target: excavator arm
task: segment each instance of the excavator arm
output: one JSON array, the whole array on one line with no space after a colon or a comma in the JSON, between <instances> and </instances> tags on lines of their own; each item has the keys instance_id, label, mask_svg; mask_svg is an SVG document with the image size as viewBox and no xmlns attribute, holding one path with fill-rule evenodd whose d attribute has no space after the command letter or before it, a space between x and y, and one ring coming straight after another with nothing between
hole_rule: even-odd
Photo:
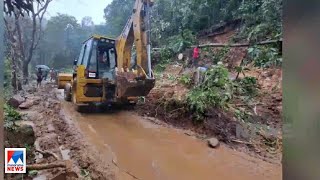
<instances>
[{"instance_id":1,"label":"excavator arm","mask_svg":"<svg viewBox=\"0 0 320 180\"><path fill-rule=\"evenodd\" d=\"M128 20L121 34L117 39L116 45L117 53L116 85L117 89L116 92L116 97L120 99L133 97L146 96L155 85L155 81L153 73L151 67L151 58L150 21L150 9L153 4L153 0L136 0L131 17ZM132 68L131 65L131 57L133 45L135 45L136 50L136 54L135 63L136 67Z\"/></svg>"},{"instance_id":2,"label":"excavator arm","mask_svg":"<svg viewBox=\"0 0 320 180\"><path fill-rule=\"evenodd\" d=\"M133 44L135 44L136 52L136 63L138 67L137 72L138 76L143 77L153 78L151 67L151 51L150 28L151 30L150 23L150 9L153 4L153 0L136 0L131 17L127 21L126 25L121 34L117 39L117 43L116 48L117 48L118 66L119 71L124 72L128 72L133 70L130 69L131 55Z\"/></svg>"}]
</instances>

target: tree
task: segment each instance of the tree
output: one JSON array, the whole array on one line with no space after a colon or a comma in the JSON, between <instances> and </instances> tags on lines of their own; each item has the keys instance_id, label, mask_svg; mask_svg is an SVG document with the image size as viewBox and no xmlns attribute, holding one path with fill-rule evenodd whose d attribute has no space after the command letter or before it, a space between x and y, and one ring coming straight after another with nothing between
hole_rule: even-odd
<instances>
[{"instance_id":1,"label":"tree","mask_svg":"<svg viewBox=\"0 0 320 180\"><path fill-rule=\"evenodd\" d=\"M45 0L4 0L4 11L7 15L11 15L14 14L15 11L18 10L18 13L22 16L24 16L25 13L28 13L28 15L30 11L32 11L34 2L39 4L43 2Z\"/></svg>"},{"instance_id":2,"label":"tree","mask_svg":"<svg viewBox=\"0 0 320 180\"><path fill-rule=\"evenodd\" d=\"M132 12L133 7L134 5L134 1L132 0L113 0L104 10L104 17L106 20L106 25L108 28L108 35L113 37L117 37L120 34Z\"/></svg>"},{"instance_id":3,"label":"tree","mask_svg":"<svg viewBox=\"0 0 320 180\"><path fill-rule=\"evenodd\" d=\"M32 2L32 3L28 5L27 12L30 16L24 16L26 15L19 7L13 7L13 12L11 10L11 5L7 4L9 11L9 15L4 18L5 24L8 34L10 44L11 48L11 55L13 70L13 88L17 89L21 76L19 70L20 72L22 68L23 79L24 78L26 84L28 82L29 70L29 64L32 60L33 54L39 43L40 39L42 35L42 29L41 25L44 15L49 4L53 0L46 0L43 2L41 1L37 4ZM28 35L23 26L31 25L31 31ZM14 17L10 16L10 12L13 13L13 16ZM18 1L23 4L24 1Z\"/></svg>"},{"instance_id":4,"label":"tree","mask_svg":"<svg viewBox=\"0 0 320 180\"><path fill-rule=\"evenodd\" d=\"M74 59L78 58L80 49L83 42L91 36L95 32L103 32L105 29L105 25L101 25L97 26L94 25L91 17L85 17L79 24L75 17L65 14L59 14L56 16L54 16L49 19L44 31L44 36L40 43L42 44L39 48L37 58L39 59L36 61L40 62L40 57L45 56L46 61L45 63L55 68L66 68L71 67ZM106 34L104 33L97 33L100 34ZM97 27L97 30L94 29Z\"/></svg>"},{"instance_id":5,"label":"tree","mask_svg":"<svg viewBox=\"0 0 320 180\"><path fill-rule=\"evenodd\" d=\"M68 61L72 62L75 57L76 57L81 46L81 43L84 39L82 30L75 17L65 14L59 14L56 16L54 16L49 19L44 31L44 36L41 42L41 46L39 50L41 52L46 52L45 55L47 60L46 64L52 65L56 68L61 68L69 65L64 62ZM73 57L71 60L69 57Z\"/></svg>"},{"instance_id":6,"label":"tree","mask_svg":"<svg viewBox=\"0 0 320 180\"><path fill-rule=\"evenodd\" d=\"M94 28L94 32L95 34L104 35L108 35L109 34L108 31L109 31L108 26L104 24L99 24L101 25L95 25Z\"/></svg>"},{"instance_id":7,"label":"tree","mask_svg":"<svg viewBox=\"0 0 320 180\"><path fill-rule=\"evenodd\" d=\"M94 25L94 21L93 23L92 17L87 16L83 18L81 22L81 26L84 27L93 27Z\"/></svg>"}]
</instances>

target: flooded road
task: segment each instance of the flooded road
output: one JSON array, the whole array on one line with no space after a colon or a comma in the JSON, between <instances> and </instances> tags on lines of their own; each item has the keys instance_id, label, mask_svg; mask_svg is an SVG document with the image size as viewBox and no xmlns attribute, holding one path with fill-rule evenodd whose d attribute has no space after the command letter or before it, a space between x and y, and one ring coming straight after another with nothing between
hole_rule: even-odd
<instances>
[{"instance_id":1,"label":"flooded road","mask_svg":"<svg viewBox=\"0 0 320 180\"><path fill-rule=\"evenodd\" d=\"M174 129L157 126L132 112L122 111L124 112L93 114L81 114L75 111L72 104L61 100L64 108L65 115L77 124L90 143L95 147L102 157L101 161L105 161L112 162L117 165L119 171L117 175L118 179L164 180L210 180L214 179L229 180L280 180L282 176L280 165L270 164L261 160L250 157L243 153L237 152L223 145L216 149L207 148L206 142L196 139Z\"/></svg>"}]
</instances>

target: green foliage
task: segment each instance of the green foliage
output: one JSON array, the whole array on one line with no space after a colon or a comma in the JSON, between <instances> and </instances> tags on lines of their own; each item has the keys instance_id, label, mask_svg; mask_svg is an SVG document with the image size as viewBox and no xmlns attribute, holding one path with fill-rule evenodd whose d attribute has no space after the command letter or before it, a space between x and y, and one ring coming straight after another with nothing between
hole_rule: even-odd
<instances>
[{"instance_id":1,"label":"green foliage","mask_svg":"<svg viewBox=\"0 0 320 180\"><path fill-rule=\"evenodd\" d=\"M173 81L177 80L177 77L173 75L168 74L168 80Z\"/></svg>"},{"instance_id":2,"label":"green foliage","mask_svg":"<svg viewBox=\"0 0 320 180\"><path fill-rule=\"evenodd\" d=\"M14 108L9 105L5 104L4 106L5 118L6 121L14 121L21 120L21 114L14 109Z\"/></svg>"},{"instance_id":3,"label":"green foliage","mask_svg":"<svg viewBox=\"0 0 320 180\"><path fill-rule=\"evenodd\" d=\"M24 147L25 147L28 154L32 152L33 146L28 144L25 144Z\"/></svg>"},{"instance_id":4,"label":"green foliage","mask_svg":"<svg viewBox=\"0 0 320 180\"><path fill-rule=\"evenodd\" d=\"M185 74L180 77L179 78L179 82L187 86L190 86L192 83L192 79L191 75L187 74Z\"/></svg>"},{"instance_id":5,"label":"green foliage","mask_svg":"<svg viewBox=\"0 0 320 180\"><path fill-rule=\"evenodd\" d=\"M252 97L256 95L257 95L258 91L257 86L257 79L254 77L245 77L239 81L234 85L236 88L239 95L243 95L247 96Z\"/></svg>"},{"instance_id":6,"label":"green foliage","mask_svg":"<svg viewBox=\"0 0 320 180\"><path fill-rule=\"evenodd\" d=\"M175 53L179 53L184 51L187 48L192 46L195 42L195 37L191 31L189 30L183 30L179 35L173 36L168 39L169 43L168 47Z\"/></svg>"},{"instance_id":7,"label":"green foliage","mask_svg":"<svg viewBox=\"0 0 320 180\"><path fill-rule=\"evenodd\" d=\"M11 78L11 59L10 61L7 57L4 61L4 86L5 88L9 86L10 86Z\"/></svg>"},{"instance_id":8,"label":"green foliage","mask_svg":"<svg viewBox=\"0 0 320 180\"><path fill-rule=\"evenodd\" d=\"M219 62L223 61L226 57L226 56L230 49L229 47L225 47L223 48L217 52L217 53L213 55L213 62L216 64Z\"/></svg>"},{"instance_id":9,"label":"green foliage","mask_svg":"<svg viewBox=\"0 0 320 180\"><path fill-rule=\"evenodd\" d=\"M279 52L277 48L265 46L260 46L258 47L252 47L248 49L248 54L251 61L253 61L255 66L262 68L267 68L275 66L280 66L282 63L282 58L279 54Z\"/></svg>"},{"instance_id":10,"label":"green foliage","mask_svg":"<svg viewBox=\"0 0 320 180\"><path fill-rule=\"evenodd\" d=\"M33 177L37 176L39 172L36 170L30 170L32 171L28 171L28 175L31 177Z\"/></svg>"},{"instance_id":11,"label":"green foliage","mask_svg":"<svg viewBox=\"0 0 320 180\"><path fill-rule=\"evenodd\" d=\"M65 68L72 67L73 65L72 59L73 59L71 55L70 54L66 54L61 52L62 53L58 53L54 55L52 60L53 60L51 65L57 69L61 68ZM65 62L70 62L68 63Z\"/></svg>"},{"instance_id":12,"label":"green foliage","mask_svg":"<svg viewBox=\"0 0 320 180\"><path fill-rule=\"evenodd\" d=\"M113 37L117 37L122 31L129 17L131 16L132 10L134 6L134 1L130 0L113 0L104 10L104 16L106 20L106 27L107 25L109 35Z\"/></svg>"},{"instance_id":13,"label":"green foliage","mask_svg":"<svg viewBox=\"0 0 320 180\"><path fill-rule=\"evenodd\" d=\"M172 58L174 54L174 52L169 48L164 48L160 50L160 61L166 61Z\"/></svg>"},{"instance_id":14,"label":"green foliage","mask_svg":"<svg viewBox=\"0 0 320 180\"><path fill-rule=\"evenodd\" d=\"M240 4L237 14L237 16L244 20L245 24L242 29L241 34L247 37L251 41L256 41L267 38L267 37L272 38L278 37L282 31L282 0L247 0Z\"/></svg>"},{"instance_id":15,"label":"green foliage","mask_svg":"<svg viewBox=\"0 0 320 180\"><path fill-rule=\"evenodd\" d=\"M154 70L156 73L160 73L164 71L167 65L167 64L164 63L166 62L164 62L157 64L154 68Z\"/></svg>"},{"instance_id":16,"label":"green foliage","mask_svg":"<svg viewBox=\"0 0 320 180\"><path fill-rule=\"evenodd\" d=\"M108 29L106 25L94 25L91 17L84 17L81 22L78 22L76 18L72 16L65 14L59 14L52 17L47 21L46 25L43 30L44 34L40 41L37 49L35 52L33 62L32 60L33 65L44 64L55 68L72 67L74 59L78 58L82 44L86 40L93 34L108 35Z\"/></svg>"},{"instance_id":17,"label":"green foliage","mask_svg":"<svg viewBox=\"0 0 320 180\"><path fill-rule=\"evenodd\" d=\"M22 117L20 113L18 112L12 107L6 104L4 104L4 126L6 129L15 130L15 121L21 120Z\"/></svg>"},{"instance_id":18,"label":"green foliage","mask_svg":"<svg viewBox=\"0 0 320 180\"><path fill-rule=\"evenodd\" d=\"M187 102L190 107L190 109L194 112L196 116L196 120L200 120L208 108L213 107L218 107L222 108L226 107L227 103L231 100L233 92L233 86L231 81L229 78L229 74L227 69L221 65L216 67L208 70L205 74L205 78L203 83L190 91L187 95Z\"/></svg>"},{"instance_id":19,"label":"green foliage","mask_svg":"<svg viewBox=\"0 0 320 180\"><path fill-rule=\"evenodd\" d=\"M245 76L245 72L251 70L249 68L242 66L237 66L236 65L235 70L238 74L242 74L241 73Z\"/></svg>"},{"instance_id":20,"label":"green foliage","mask_svg":"<svg viewBox=\"0 0 320 180\"><path fill-rule=\"evenodd\" d=\"M85 180L91 180L90 173L91 172L86 169L81 169L80 174Z\"/></svg>"},{"instance_id":21,"label":"green foliage","mask_svg":"<svg viewBox=\"0 0 320 180\"><path fill-rule=\"evenodd\" d=\"M154 67L155 72L163 72L168 64L169 64L172 57L173 57L174 53L170 48L164 48L160 50L160 59L156 66L155 65L155 69Z\"/></svg>"},{"instance_id":22,"label":"green foliage","mask_svg":"<svg viewBox=\"0 0 320 180\"><path fill-rule=\"evenodd\" d=\"M7 58L5 58L4 61L4 98L7 100L10 96L11 98L12 92L13 94L13 89L11 85L11 80L12 76L11 71L12 70L11 67L11 60Z\"/></svg>"},{"instance_id":23,"label":"green foliage","mask_svg":"<svg viewBox=\"0 0 320 180\"><path fill-rule=\"evenodd\" d=\"M240 109L235 109L235 117L239 120L243 122L248 122L248 121L252 116L252 114L244 109L245 108L238 108Z\"/></svg>"},{"instance_id":24,"label":"green foliage","mask_svg":"<svg viewBox=\"0 0 320 180\"><path fill-rule=\"evenodd\" d=\"M251 41L257 41L263 39L279 37L282 35L282 0L248 0L244 1L240 0L155 0L155 3L151 10L151 19L152 27L151 31L152 35L152 44L159 47L168 45L168 41L176 52L181 52L191 41L186 38L182 38L181 35L186 31L195 32L195 33L212 27L217 24L237 19L241 19L242 23L239 35L240 39L248 39ZM134 1L128 0L113 0L105 9L105 19L110 32L114 35L119 35L132 12L133 5Z\"/></svg>"}]
</instances>

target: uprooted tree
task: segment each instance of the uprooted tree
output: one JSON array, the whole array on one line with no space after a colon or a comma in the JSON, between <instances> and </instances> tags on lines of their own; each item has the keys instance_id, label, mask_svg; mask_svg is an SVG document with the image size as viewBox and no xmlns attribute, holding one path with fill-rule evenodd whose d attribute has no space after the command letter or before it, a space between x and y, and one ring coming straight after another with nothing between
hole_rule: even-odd
<instances>
[{"instance_id":1,"label":"uprooted tree","mask_svg":"<svg viewBox=\"0 0 320 180\"><path fill-rule=\"evenodd\" d=\"M5 11L6 15L4 18L4 20L7 32L6 33L8 41L8 56L11 61L12 75L12 86L15 91L21 89L21 84L22 78L24 83L28 83L29 70L28 68L33 56L34 52L38 45L42 34L42 21L45 13L49 4L53 0L47 0L25 1L22 0L18 1L13 1L5 0Z\"/></svg>"}]
</instances>

